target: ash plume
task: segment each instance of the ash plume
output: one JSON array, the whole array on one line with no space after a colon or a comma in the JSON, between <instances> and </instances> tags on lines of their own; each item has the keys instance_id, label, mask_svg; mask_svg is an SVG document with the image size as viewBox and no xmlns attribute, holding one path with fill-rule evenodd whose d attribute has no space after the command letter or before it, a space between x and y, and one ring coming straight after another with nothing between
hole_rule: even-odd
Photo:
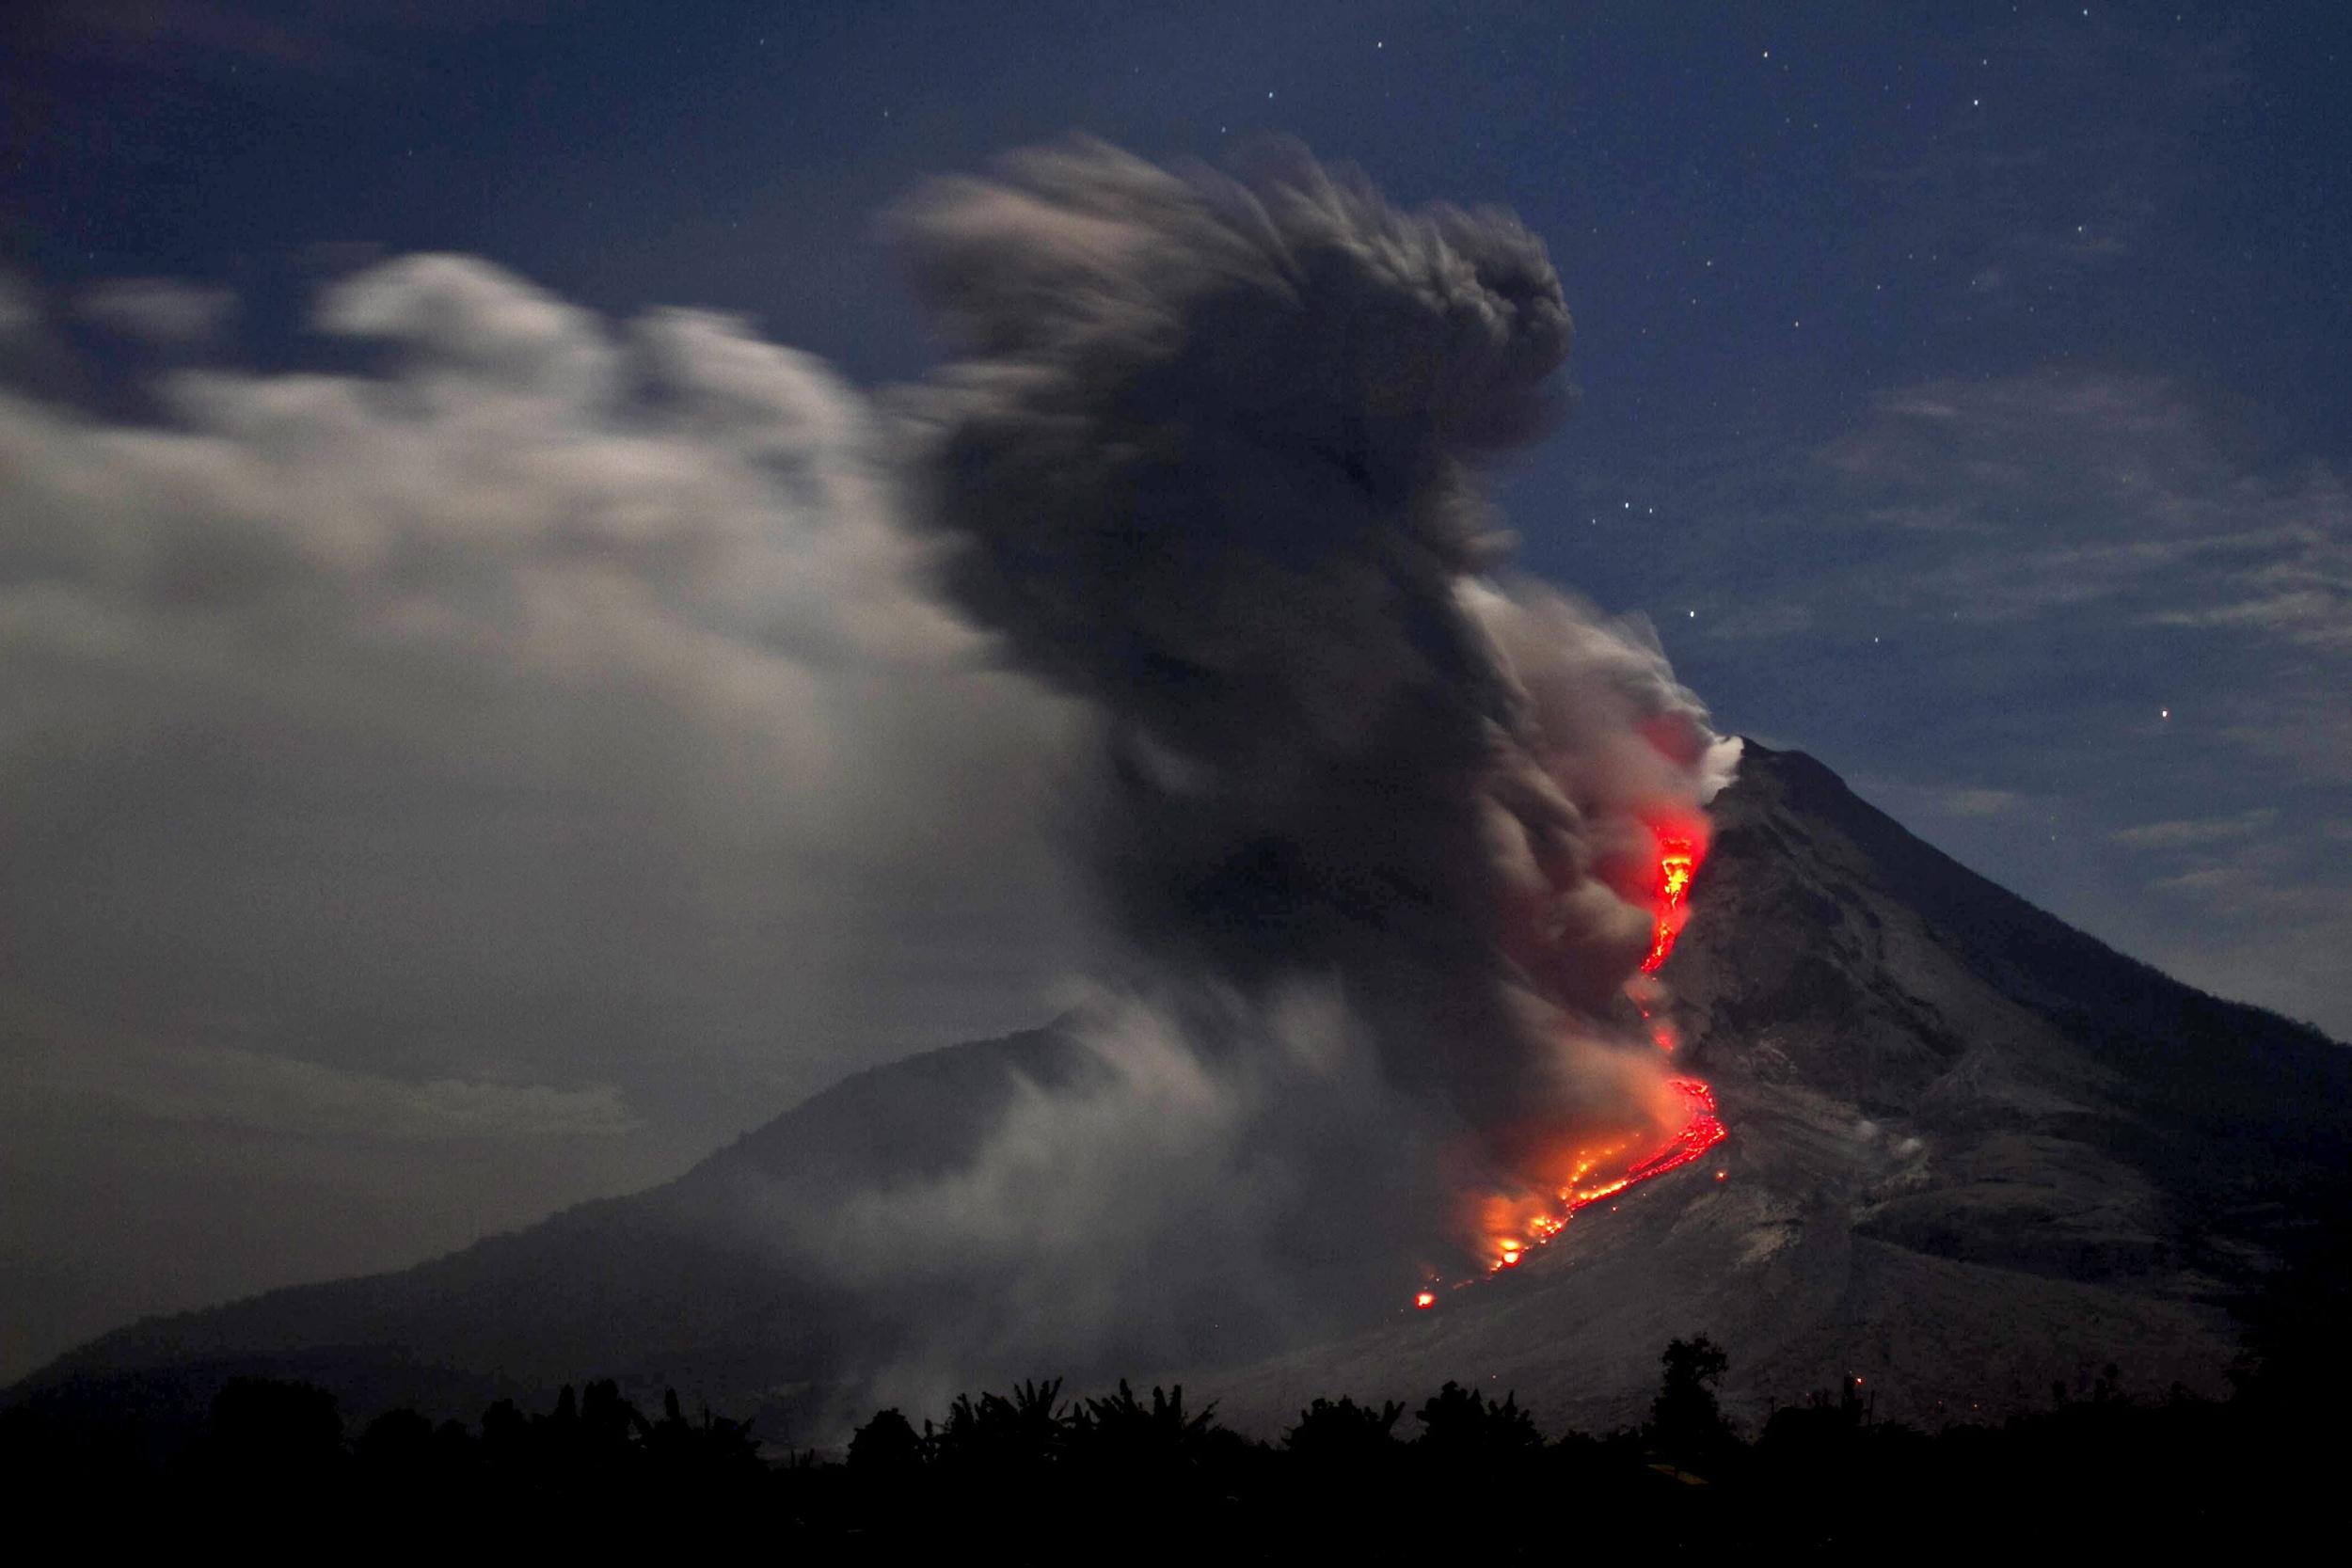
<instances>
[{"instance_id":1,"label":"ash plume","mask_svg":"<svg viewBox=\"0 0 2352 1568\"><path fill-rule=\"evenodd\" d=\"M1401 1308L1416 1281L1470 1268L1493 1230L1461 1204L1540 1205L1582 1134L1680 1116L1627 984L1645 962L1663 843L1704 840L1703 803L1732 761L1648 633L1515 576L1477 471L1552 420L1571 324L1542 245L1505 214L1394 210L1365 183L1286 153L1246 179L1153 166L1082 142L920 190L891 219L911 270L961 356L880 407L814 360L708 311L652 310L622 330L477 258L399 257L334 284L314 325L382 357L346 374L177 368L151 428L0 388L0 655L38 673L0 713L40 742L16 760L0 916L27 933L19 967L72 990L102 976L158 1021L155 1040L108 1048L103 1081L130 1116L217 1118L222 1105L299 1132L386 1098L417 1137L488 1124L615 1138L671 1106L758 1101L902 1044L1021 1019L1092 931L1038 824L1079 753L1080 858L1121 951L1081 1007L1020 1051L983 1052L868 1124L854 1080L823 1115L840 1142L721 1158L662 1200L700 1245L755 1267L780 1378L936 1408L959 1386L1227 1364ZM266 1051L206 1037L216 1018L252 1013ZM383 955L437 955L429 987ZM376 1051L436 1091L404 1095Z\"/></svg>"},{"instance_id":2,"label":"ash plume","mask_svg":"<svg viewBox=\"0 0 2352 1568\"><path fill-rule=\"evenodd\" d=\"M891 220L918 287L964 356L910 401L920 421L916 518L946 539L946 590L1025 671L1093 706L1104 739L1087 856L1120 933L1150 959L1258 992L1300 976L1335 976L1394 1083L1477 1127L1636 1105L1655 1069L1597 1048L1649 936L1639 884L1645 821L1664 814L1693 819L1733 761L1643 627L1606 624L1555 594L1497 581L1508 546L1480 493L1474 466L1544 431L1562 401L1552 380L1574 337L1560 281L1536 236L1498 210L1399 212L1362 180L1285 151L1249 179L1159 167L1094 142L1018 154L993 178L936 181L900 207Z\"/></svg>"}]
</instances>

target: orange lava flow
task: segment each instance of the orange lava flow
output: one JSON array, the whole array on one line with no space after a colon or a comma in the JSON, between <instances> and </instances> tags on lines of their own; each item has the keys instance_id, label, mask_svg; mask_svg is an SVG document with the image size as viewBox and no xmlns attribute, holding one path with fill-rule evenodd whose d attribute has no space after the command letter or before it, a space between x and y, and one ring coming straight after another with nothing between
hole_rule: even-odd
<instances>
[{"instance_id":1,"label":"orange lava flow","mask_svg":"<svg viewBox=\"0 0 2352 1568\"><path fill-rule=\"evenodd\" d=\"M1490 1194L1479 1203L1477 1225L1486 1255L1485 1274L1491 1276L1518 1267L1529 1255L1563 1233L1575 1214L1591 1205L1615 1198L1642 1183L1695 1162L1728 1136L1709 1085L1692 1077L1668 1079L1666 1087L1679 1098L1685 1115L1677 1130L1628 1163L1621 1163L1634 1141L1629 1138L1597 1148L1574 1151L1561 1168L1562 1183L1549 1196L1530 1192ZM1459 1289L1475 1282L1471 1277L1443 1282L1432 1280L1415 1294L1414 1308L1424 1311L1438 1305L1438 1289ZM1727 1180L1727 1172L1717 1171L1716 1180Z\"/></svg>"},{"instance_id":2,"label":"orange lava flow","mask_svg":"<svg viewBox=\"0 0 2352 1568\"><path fill-rule=\"evenodd\" d=\"M1678 837L1661 837L1656 893L1655 931L1651 950L1640 965L1644 974L1655 974L1669 957L1688 917L1686 895L1697 863L1692 839Z\"/></svg>"},{"instance_id":3,"label":"orange lava flow","mask_svg":"<svg viewBox=\"0 0 2352 1568\"><path fill-rule=\"evenodd\" d=\"M1577 1212L1596 1203L1618 1196L1637 1185L1698 1160L1727 1135L1709 1086L1695 1078L1680 1077L1669 1080L1666 1086L1680 1098L1685 1113L1678 1130L1626 1164L1618 1165L1631 1140L1575 1153L1565 1180L1548 1201L1538 1197L1494 1196L1484 1204L1489 1275L1518 1266L1527 1254L1559 1235Z\"/></svg>"},{"instance_id":4,"label":"orange lava flow","mask_svg":"<svg viewBox=\"0 0 2352 1568\"><path fill-rule=\"evenodd\" d=\"M1639 1134L1631 1134L1601 1147L1575 1149L1537 1179L1551 1191L1493 1192L1479 1201L1475 1230L1484 1240L1488 1275L1517 1268L1530 1252L1557 1237L1580 1210L1620 1196L1639 1184L1695 1162L1727 1136L1710 1086L1695 1077L1667 1079L1665 1087L1680 1100L1682 1115L1677 1130L1627 1163ZM1654 974L1670 954L1688 918L1687 894L1700 856L1694 837L1661 834L1654 895L1655 934L1642 973ZM1671 1026L1652 1017L1648 1002L1657 999L1654 982L1642 982L1647 992L1629 986L1658 1044L1671 1053L1676 1043ZM1438 1303L1434 1287L1417 1292L1414 1307L1426 1311ZM1450 1285L1456 1290L1473 1281L1460 1278ZM1718 1170L1715 1180L1726 1180L1728 1172Z\"/></svg>"}]
</instances>

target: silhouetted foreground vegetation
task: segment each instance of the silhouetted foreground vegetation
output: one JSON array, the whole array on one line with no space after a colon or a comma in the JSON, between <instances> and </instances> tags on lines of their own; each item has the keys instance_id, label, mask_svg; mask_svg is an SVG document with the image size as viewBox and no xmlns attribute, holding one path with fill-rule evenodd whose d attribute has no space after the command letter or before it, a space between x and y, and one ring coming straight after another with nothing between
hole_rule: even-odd
<instances>
[{"instance_id":1,"label":"silhouetted foreground vegetation","mask_svg":"<svg viewBox=\"0 0 2352 1568\"><path fill-rule=\"evenodd\" d=\"M2050 1408L1994 1426L1960 1426L1931 1433L1876 1419L1859 1384L1775 1413L1752 1439L1733 1430L1716 1404L1724 1354L1701 1338L1670 1343L1648 1421L1605 1436L1548 1436L1518 1402L1449 1384L1417 1407L1315 1399L1278 1443L1243 1438L1173 1389L1074 1399L1051 1381L956 1400L941 1424L882 1410L858 1430L842 1457L763 1451L747 1425L681 1409L675 1394L651 1417L601 1381L530 1415L501 1400L472 1428L396 1409L346 1434L331 1395L303 1384L237 1377L219 1389L201 1438L159 1455L130 1439L69 1430L25 1405L0 1415L0 1462L21 1504L100 1506L88 1518L233 1521L240 1528L356 1523L384 1535L491 1524L577 1539L657 1529L681 1544L710 1529L747 1530L791 1560L882 1560L953 1554L1012 1561L1216 1556L1240 1561L1401 1560L1439 1553L1513 1560L1629 1552L1645 1559L1723 1549L1788 1549L1942 1559L1959 1550L2236 1548L2331 1520L2344 1383L2342 1369L2269 1365L2222 1402L2176 1394L2153 1404L2123 1397L2110 1370L2083 1398L2055 1388Z\"/></svg>"}]
</instances>

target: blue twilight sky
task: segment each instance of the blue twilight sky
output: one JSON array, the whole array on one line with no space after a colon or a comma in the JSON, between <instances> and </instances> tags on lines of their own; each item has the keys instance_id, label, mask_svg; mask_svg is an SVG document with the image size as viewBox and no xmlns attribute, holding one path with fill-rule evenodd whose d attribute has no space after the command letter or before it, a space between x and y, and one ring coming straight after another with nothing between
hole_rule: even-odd
<instances>
[{"instance_id":1,"label":"blue twilight sky","mask_svg":"<svg viewBox=\"0 0 2352 1568\"><path fill-rule=\"evenodd\" d=\"M921 179L1078 130L1155 159L1209 159L1272 134L1361 168L1396 201L1506 205L1549 245L1577 321L1575 418L1502 478L1524 566L1655 623L1675 665L1727 728L1814 752L1925 837L2067 919L2198 984L2352 1034L2352 408L2342 381L2352 327L2352 13L2336 5L774 4L90 1L9 7L0 36L0 625L19 652L0 671L15 959L0 980L20 1084L91 1197L56 1223L12 1220L6 1366L131 1309L407 1256L665 1169L852 1064L1027 1015L1069 962L1014 762L1026 715L930 758L937 717L796 673L809 713L892 713L810 744L959 780L963 819L843 797L787 847L744 848L743 804L774 782L712 726L670 733L651 653L555 719L443 647L424 678L284 615L225 632L199 580L86 614L57 596L104 510L110 560L183 561L173 520L282 482L330 519L352 475L456 472L465 430L388 446L381 410L445 388L418 364L464 358L416 298L498 343L662 343L684 357L780 342L839 406L925 372L936 353L879 238L876 214ZM74 1227L170 1255L143 1275L64 1260ZM411 1132L322 1156L358 1104ZM285 408L364 386L330 440ZM781 908L749 864L826 890L823 911ZM423 280L381 267L417 251L474 259ZM143 1184L161 1169L196 1194L158 1218ZM860 856L914 843L944 882ZM639 408L626 462L675 431ZM533 578L465 587L535 606ZM346 684L276 685L288 661ZM560 420L527 436L578 455Z\"/></svg>"}]
</instances>

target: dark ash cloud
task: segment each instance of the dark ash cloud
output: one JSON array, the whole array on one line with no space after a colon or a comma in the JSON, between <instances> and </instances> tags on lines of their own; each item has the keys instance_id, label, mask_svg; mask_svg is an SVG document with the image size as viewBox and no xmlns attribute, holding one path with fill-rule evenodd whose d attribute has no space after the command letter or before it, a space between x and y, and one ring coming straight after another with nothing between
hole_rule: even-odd
<instances>
[{"instance_id":1,"label":"dark ash cloud","mask_svg":"<svg viewBox=\"0 0 2352 1568\"><path fill-rule=\"evenodd\" d=\"M1256 1355L1396 1309L1424 1275L1470 1268L1464 1193L1524 1179L1563 1135L1643 1123L1677 1106L1625 989L1649 945L1660 832L1705 835L1702 806L1734 761L1648 631L1505 574L1507 546L1482 496L1476 464L1545 428L1570 334L1560 285L1536 240L1505 214L1399 213L1361 182L1287 154L1245 182L1078 143L1014 157L994 179L937 182L892 214L914 275L965 352L923 387L903 391L910 522L946 544L937 578L1014 667L1080 704L1096 744L1076 845L1120 944L1109 982L1062 1025L1089 1067L1053 1086L1025 1084L967 1160L849 1193L803 1175L742 1182L733 1227L841 1294L865 1343L891 1343L843 1408L885 1398L934 1408L954 1386L1057 1368L1076 1376Z\"/></svg>"},{"instance_id":2,"label":"dark ash cloud","mask_svg":"<svg viewBox=\"0 0 2352 1568\"><path fill-rule=\"evenodd\" d=\"M1122 927L1144 951L1244 985L1329 972L1375 1027L1391 1075L1489 1126L1563 1095L1549 1049L1562 1011L1588 1020L1606 1011L1646 941L1646 916L1606 884L1615 815L1695 805L1724 768L1697 705L1657 658L1556 600L1480 584L1507 553L1472 467L1546 428L1572 331L1560 283L1539 241L1508 214L1394 210L1362 180L1279 152L1248 180L1156 166L1082 141L1009 159L998 178L937 182L899 208L893 222L917 283L965 354L910 404L929 432L919 518L954 541L946 584L1025 670L1092 705L1107 733L1091 858ZM1597 712L1637 739L1622 751L1577 727ZM1588 641L1623 653L1587 659Z\"/></svg>"}]
</instances>

